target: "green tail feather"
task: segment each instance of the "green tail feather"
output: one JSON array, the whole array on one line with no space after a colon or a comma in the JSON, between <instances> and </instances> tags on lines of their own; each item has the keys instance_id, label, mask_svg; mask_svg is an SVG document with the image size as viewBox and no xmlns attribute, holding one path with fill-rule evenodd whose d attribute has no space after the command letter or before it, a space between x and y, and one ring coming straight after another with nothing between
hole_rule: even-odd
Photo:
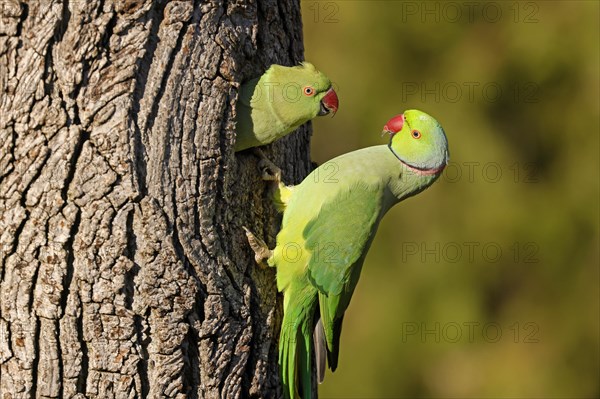
<instances>
[{"instance_id":1,"label":"green tail feather","mask_svg":"<svg viewBox=\"0 0 600 399\"><path fill-rule=\"evenodd\" d=\"M333 372L337 369L339 356L340 338L342 326L343 318L344 317L337 319L332 323L334 324L333 331L332 346L332 350L328 352L328 365L332 372Z\"/></svg>"},{"instance_id":2,"label":"green tail feather","mask_svg":"<svg viewBox=\"0 0 600 399\"><path fill-rule=\"evenodd\" d=\"M285 310L279 342L279 356L280 376L282 380L284 399L312 399L312 386L313 372L312 368L314 319L315 303L316 295L313 295L313 300L307 299L307 297L293 298ZM286 295L291 294L286 291Z\"/></svg>"},{"instance_id":3,"label":"green tail feather","mask_svg":"<svg viewBox=\"0 0 600 399\"><path fill-rule=\"evenodd\" d=\"M301 328L302 339L298 343L298 364L297 364L300 376L300 381L302 388L302 397L305 399L310 399L312 391L312 364L313 344L312 333L313 329L312 326L308 326L309 323L304 323Z\"/></svg>"},{"instance_id":4,"label":"green tail feather","mask_svg":"<svg viewBox=\"0 0 600 399\"><path fill-rule=\"evenodd\" d=\"M330 300L326 295L319 293L320 316L327 348L327 364L333 373L337 368L339 356L339 347L343 316L335 318L330 311L329 300ZM331 297L331 301L337 298L335 297Z\"/></svg>"},{"instance_id":5,"label":"green tail feather","mask_svg":"<svg viewBox=\"0 0 600 399\"><path fill-rule=\"evenodd\" d=\"M280 374L282 381L284 398L289 399L296 399L298 396L296 390L296 350L297 332L294 326L288 328L282 329L280 340L280 353L279 351Z\"/></svg>"}]
</instances>

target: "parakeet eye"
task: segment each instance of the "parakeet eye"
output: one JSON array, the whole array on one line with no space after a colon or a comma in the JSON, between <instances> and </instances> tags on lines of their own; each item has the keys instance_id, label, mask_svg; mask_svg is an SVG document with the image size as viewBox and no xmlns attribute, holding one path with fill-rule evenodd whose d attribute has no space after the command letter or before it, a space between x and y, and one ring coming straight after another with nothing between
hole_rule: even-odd
<instances>
[{"instance_id":1,"label":"parakeet eye","mask_svg":"<svg viewBox=\"0 0 600 399\"><path fill-rule=\"evenodd\" d=\"M313 96L315 94L315 90L310 86L307 86L303 88L303 93L307 96Z\"/></svg>"},{"instance_id":2,"label":"parakeet eye","mask_svg":"<svg viewBox=\"0 0 600 399\"><path fill-rule=\"evenodd\" d=\"M418 139L422 138L421 137L421 135L420 131L416 130L412 130L411 134L413 138Z\"/></svg>"}]
</instances>

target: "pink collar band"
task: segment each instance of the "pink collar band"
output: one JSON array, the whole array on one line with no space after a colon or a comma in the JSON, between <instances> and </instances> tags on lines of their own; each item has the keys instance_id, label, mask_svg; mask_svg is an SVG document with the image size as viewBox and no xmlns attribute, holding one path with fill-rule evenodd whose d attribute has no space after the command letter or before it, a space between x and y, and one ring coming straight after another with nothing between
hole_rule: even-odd
<instances>
[{"instance_id":1,"label":"pink collar band","mask_svg":"<svg viewBox=\"0 0 600 399\"><path fill-rule=\"evenodd\" d=\"M442 164L442 165L436 168L430 169L422 169L411 165L401 159L391 146L391 142L388 146L390 150L399 161L410 170L419 175L426 176L436 175L444 170L446 164Z\"/></svg>"}]
</instances>

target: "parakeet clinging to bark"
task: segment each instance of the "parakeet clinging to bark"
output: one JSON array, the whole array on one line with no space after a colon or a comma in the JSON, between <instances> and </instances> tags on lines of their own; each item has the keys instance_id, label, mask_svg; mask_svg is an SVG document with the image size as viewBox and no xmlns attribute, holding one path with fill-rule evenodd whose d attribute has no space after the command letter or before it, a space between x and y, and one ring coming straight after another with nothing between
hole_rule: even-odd
<instances>
[{"instance_id":1,"label":"parakeet clinging to bark","mask_svg":"<svg viewBox=\"0 0 600 399\"><path fill-rule=\"evenodd\" d=\"M236 137L235 152L249 148L265 145L290 133L301 125L317 116L321 116L337 112L339 101L336 93L329 78L319 71L311 63L305 62L298 66L288 67L277 65L273 65L260 77L244 83L241 88L236 108Z\"/></svg>"},{"instance_id":2,"label":"parakeet clinging to bark","mask_svg":"<svg viewBox=\"0 0 600 399\"><path fill-rule=\"evenodd\" d=\"M339 343L343 318L360 275L362 265L382 217L393 205L426 189L440 176L449 159L447 140L443 129L434 118L418 110L410 110L393 118L385 126L384 131L390 134L389 145L373 146L339 156L317 168L297 186L289 188L280 183L276 198L284 212L281 229L277 237L276 247L272 251L258 238L246 229L249 242L256 255L257 262L266 259L268 265L277 268L277 286L284 296L284 314L279 343L279 364L285 398L310 398L312 381L311 358L314 349L319 382L323 381L326 358L330 369L334 371L338 365Z\"/></svg>"}]
</instances>

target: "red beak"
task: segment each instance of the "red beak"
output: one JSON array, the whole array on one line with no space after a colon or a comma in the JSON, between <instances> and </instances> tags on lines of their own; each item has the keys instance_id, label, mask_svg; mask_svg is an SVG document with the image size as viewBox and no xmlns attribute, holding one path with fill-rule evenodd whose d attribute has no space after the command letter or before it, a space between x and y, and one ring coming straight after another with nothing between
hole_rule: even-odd
<instances>
[{"instance_id":1,"label":"red beak","mask_svg":"<svg viewBox=\"0 0 600 399\"><path fill-rule=\"evenodd\" d=\"M389 120L386 124L383 129L382 135L386 133L388 133L392 136L402 130L404 123L405 119L403 114L400 114L395 116Z\"/></svg>"},{"instance_id":2,"label":"red beak","mask_svg":"<svg viewBox=\"0 0 600 399\"><path fill-rule=\"evenodd\" d=\"M322 116L331 113L335 114L338 110L339 102L337 95L333 88L330 88L326 93L321 102L321 109L318 115Z\"/></svg>"}]
</instances>

